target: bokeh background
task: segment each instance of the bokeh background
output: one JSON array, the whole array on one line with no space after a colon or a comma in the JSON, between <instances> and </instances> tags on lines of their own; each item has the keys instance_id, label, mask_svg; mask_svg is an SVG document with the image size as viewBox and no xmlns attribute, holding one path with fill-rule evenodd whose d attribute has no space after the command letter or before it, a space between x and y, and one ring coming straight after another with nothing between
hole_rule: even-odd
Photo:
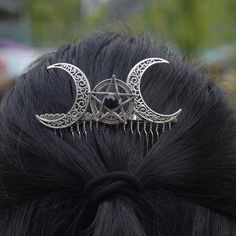
<instances>
[{"instance_id":1,"label":"bokeh background","mask_svg":"<svg viewBox=\"0 0 236 236\"><path fill-rule=\"evenodd\" d=\"M61 44L73 42L95 31L114 31L134 35L147 34L163 40L178 54L192 60L199 62L210 76L214 79L230 94L233 103L236 97L236 0L115 0L0 0L0 85L1 91L25 69L29 63L40 55L53 50Z\"/></svg>"}]
</instances>

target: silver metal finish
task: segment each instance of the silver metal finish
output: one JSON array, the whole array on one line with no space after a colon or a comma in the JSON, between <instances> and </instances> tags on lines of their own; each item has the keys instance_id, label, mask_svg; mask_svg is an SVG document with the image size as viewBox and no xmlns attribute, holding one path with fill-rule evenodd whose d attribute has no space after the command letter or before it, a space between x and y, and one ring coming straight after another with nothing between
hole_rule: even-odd
<instances>
[{"instance_id":1,"label":"silver metal finish","mask_svg":"<svg viewBox=\"0 0 236 236\"><path fill-rule=\"evenodd\" d=\"M93 128L92 124L93 125L93 123L92 123L93 121L90 121L90 125L89 123L90 128L90 132L92 132Z\"/></svg>"},{"instance_id":2,"label":"silver metal finish","mask_svg":"<svg viewBox=\"0 0 236 236\"><path fill-rule=\"evenodd\" d=\"M40 122L46 126L51 128L58 129L65 128L70 126L80 119L86 111L88 107L89 103L89 97L88 93L90 92L90 86L88 81L84 73L77 67L73 65L66 63L56 63L46 68L48 69L57 68L66 71L72 78L75 84L76 90L75 100L73 105L69 111L65 114L64 113L60 114L49 114L39 115L41 116L36 115L36 117Z\"/></svg>"},{"instance_id":3,"label":"silver metal finish","mask_svg":"<svg viewBox=\"0 0 236 236\"><path fill-rule=\"evenodd\" d=\"M146 125L147 127L146 121L144 121L143 126L143 130L145 135L145 139L146 149L148 152L149 141L148 132L147 134Z\"/></svg>"},{"instance_id":4,"label":"silver metal finish","mask_svg":"<svg viewBox=\"0 0 236 236\"><path fill-rule=\"evenodd\" d=\"M79 121L78 123L77 121L76 129L79 136L79 138L81 138L80 125Z\"/></svg>"},{"instance_id":5,"label":"silver metal finish","mask_svg":"<svg viewBox=\"0 0 236 236\"><path fill-rule=\"evenodd\" d=\"M136 95L134 100L135 106L135 113L140 116L144 119L155 123L163 123L170 122L176 119L181 112L182 110L180 109L176 112L172 114L166 115L158 113L154 111L149 107L147 105L144 100L142 96L140 87L141 81L142 78L145 71L151 66L155 64L164 63L169 63L168 61L161 58L147 58L137 63L131 70L128 75L126 83L131 89L134 95Z\"/></svg>"},{"instance_id":6,"label":"silver metal finish","mask_svg":"<svg viewBox=\"0 0 236 236\"><path fill-rule=\"evenodd\" d=\"M140 127L139 122L138 120L137 123L137 131L140 138L141 136Z\"/></svg>"},{"instance_id":7,"label":"silver metal finish","mask_svg":"<svg viewBox=\"0 0 236 236\"><path fill-rule=\"evenodd\" d=\"M172 123L177 122L177 118L182 110L180 109L174 113L166 115L155 112L146 104L142 96L140 87L142 78L146 70L150 67L155 64L170 63L162 58L148 58L139 62L132 68L127 77L126 82L116 79L116 75L112 75L112 78L104 80L97 84L91 92L88 80L83 72L77 67L68 63L59 63L51 65L46 69L61 69L65 71L70 75L74 82L76 91L74 103L71 108L67 113L57 114L50 114L36 115L36 118L44 125L54 129L55 134L58 128L61 138L63 138L62 129L69 127L73 138L75 138L74 127L80 139L83 135L87 143L87 134L86 125L88 122L88 126L91 133L95 130L99 131L100 123L102 123L105 128L106 124L119 126L122 122L124 132L129 132L126 128L130 125L130 133L133 134L135 129L141 141L143 134L148 148L149 146L149 138L151 138L150 142L153 146L154 140L158 140L160 133L164 133L166 122L170 131ZM115 99L115 105L110 104L108 97L110 98L113 103ZM162 124L162 129L159 134L159 124Z\"/></svg>"},{"instance_id":8,"label":"silver metal finish","mask_svg":"<svg viewBox=\"0 0 236 236\"><path fill-rule=\"evenodd\" d=\"M86 121L83 121L83 131L85 138L87 144L87 136L86 125Z\"/></svg>"},{"instance_id":9,"label":"silver metal finish","mask_svg":"<svg viewBox=\"0 0 236 236\"><path fill-rule=\"evenodd\" d=\"M126 133L126 123L124 123L123 126L124 133Z\"/></svg>"},{"instance_id":10,"label":"silver metal finish","mask_svg":"<svg viewBox=\"0 0 236 236\"><path fill-rule=\"evenodd\" d=\"M133 121L131 121L130 124L130 130L132 134L134 133L133 128Z\"/></svg>"},{"instance_id":11,"label":"silver metal finish","mask_svg":"<svg viewBox=\"0 0 236 236\"><path fill-rule=\"evenodd\" d=\"M159 124L156 124L156 134L157 138L159 138L159 134L158 127L159 129Z\"/></svg>"},{"instance_id":12,"label":"silver metal finish","mask_svg":"<svg viewBox=\"0 0 236 236\"><path fill-rule=\"evenodd\" d=\"M73 131L73 126L70 127L70 128L73 139L75 138L74 129Z\"/></svg>"},{"instance_id":13,"label":"silver metal finish","mask_svg":"<svg viewBox=\"0 0 236 236\"><path fill-rule=\"evenodd\" d=\"M165 123L163 123L162 126L162 133L166 132L165 131Z\"/></svg>"},{"instance_id":14,"label":"silver metal finish","mask_svg":"<svg viewBox=\"0 0 236 236\"><path fill-rule=\"evenodd\" d=\"M149 132L151 136L151 143L153 146L154 142L154 137L152 127L153 127L152 123L150 123Z\"/></svg>"},{"instance_id":15,"label":"silver metal finish","mask_svg":"<svg viewBox=\"0 0 236 236\"><path fill-rule=\"evenodd\" d=\"M111 79L104 80L96 85L92 92L90 92L91 96L90 104L92 112L96 121L101 121L104 123L109 124L126 123L128 119L132 116L134 109L134 96L132 92L128 86L123 81L119 80L113 75ZM111 95L115 96L118 100L118 106L113 109L108 108L104 103L106 95ZM119 91L123 89L123 92ZM125 109L125 105L128 107Z\"/></svg>"}]
</instances>

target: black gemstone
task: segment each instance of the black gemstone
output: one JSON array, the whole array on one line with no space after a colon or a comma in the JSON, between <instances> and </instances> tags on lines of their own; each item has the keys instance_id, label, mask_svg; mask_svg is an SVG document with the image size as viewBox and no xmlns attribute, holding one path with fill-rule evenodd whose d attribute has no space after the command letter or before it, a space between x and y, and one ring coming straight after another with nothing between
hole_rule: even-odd
<instances>
[{"instance_id":1,"label":"black gemstone","mask_svg":"<svg viewBox=\"0 0 236 236\"><path fill-rule=\"evenodd\" d=\"M107 108L112 109L113 109L117 108L119 104L119 100L118 99L115 95L110 94L106 94L108 95L105 95L104 100L104 104Z\"/></svg>"}]
</instances>

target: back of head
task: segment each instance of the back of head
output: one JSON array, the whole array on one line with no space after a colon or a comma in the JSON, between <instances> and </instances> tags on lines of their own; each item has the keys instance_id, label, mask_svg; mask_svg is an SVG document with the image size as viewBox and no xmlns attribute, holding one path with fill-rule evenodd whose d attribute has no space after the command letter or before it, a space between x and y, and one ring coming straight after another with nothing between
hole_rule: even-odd
<instances>
[{"instance_id":1,"label":"back of head","mask_svg":"<svg viewBox=\"0 0 236 236\"><path fill-rule=\"evenodd\" d=\"M236 235L236 149L235 120L224 93L199 70L177 58L161 43L153 42L143 37L131 38L113 34L97 34L79 42L59 48L56 52L44 56L31 65L27 71L19 77L1 104L0 143L0 235L8 236L45 235L144 236L185 236L196 235L209 236ZM172 129L164 132L146 153L143 134L132 133L128 124L125 131L122 127L114 129L107 125L92 126L93 133L89 131L89 127L83 127L80 135L77 131L72 134L67 130L58 133L42 125L36 118L35 114L56 113L64 113L70 109L75 96L75 87L68 74L59 69L46 70L49 65L62 62L72 64L80 68L86 75L92 89L101 81L110 78L114 73L119 80L125 81L130 70L137 62L150 57L155 57L167 59L170 64L157 64L148 69L143 76L141 87L142 95L149 107L162 114L172 113L181 108L182 112ZM105 180L91 184L94 179L113 172L122 173L123 180L119 180L120 191L111 192L107 195L102 195L105 187L112 184ZM126 173L138 179L142 189L135 189L125 179ZM83 128L87 130L87 143L84 136ZM88 183L91 191L84 191ZM98 193L103 196L97 200Z\"/></svg>"}]
</instances>

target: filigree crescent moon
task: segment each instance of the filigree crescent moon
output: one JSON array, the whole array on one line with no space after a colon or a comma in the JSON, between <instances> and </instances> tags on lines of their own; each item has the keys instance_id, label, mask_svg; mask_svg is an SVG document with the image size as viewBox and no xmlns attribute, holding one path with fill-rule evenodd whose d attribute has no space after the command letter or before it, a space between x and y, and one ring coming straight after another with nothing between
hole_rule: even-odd
<instances>
[{"instance_id":1,"label":"filigree crescent moon","mask_svg":"<svg viewBox=\"0 0 236 236\"><path fill-rule=\"evenodd\" d=\"M135 100L135 108L134 108L137 114L141 116L142 118L151 122L160 123L164 123L168 122L175 121L178 115L181 113L182 109L180 109L176 112L175 113L166 115L158 113L154 111L149 107L148 107L143 98L140 90L141 80L144 73L149 67L155 64L164 63L169 63L168 61L161 58L148 58L141 61L134 66L129 73L127 77L127 81L126 82L134 94L136 95Z\"/></svg>"},{"instance_id":2,"label":"filigree crescent moon","mask_svg":"<svg viewBox=\"0 0 236 236\"><path fill-rule=\"evenodd\" d=\"M77 67L71 64L67 63L57 63L47 67L47 69L57 68L66 71L72 78L74 82L76 90L75 99L75 100L70 110L65 114L66 113L58 114L50 114L36 115L36 118L43 124L48 127L56 129L65 128L70 126L80 119L86 111L88 107L89 103L90 96L89 95L90 90L90 86L87 78L83 72Z\"/></svg>"}]
</instances>

